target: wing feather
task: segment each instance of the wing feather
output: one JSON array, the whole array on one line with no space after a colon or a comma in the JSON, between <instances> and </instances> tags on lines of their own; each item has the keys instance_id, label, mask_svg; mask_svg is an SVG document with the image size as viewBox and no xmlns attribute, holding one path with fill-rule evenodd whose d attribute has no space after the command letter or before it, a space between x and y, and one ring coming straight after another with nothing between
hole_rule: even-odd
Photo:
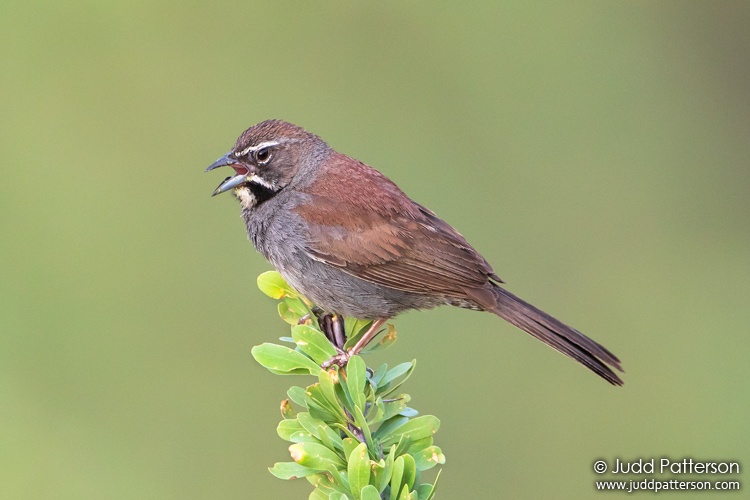
<instances>
[{"instance_id":1,"label":"wing feather","mask_svg":"<svg viewBox=\"0 0 750 500\"><path fill-rule=\"evenodd\" d=\"M341 182L307 190L308 201L294 209L306 221L309 228L305 250L312 258L338 267L352 275L371 282L399 290L429 294L443 294L450 297L466 297L465 288L486 288L489 279L500 281L488 263L455 229L428 210L408 198L389 180L378 172L357 162L348 161L342 168L356 171L342 173L340 167L336 170Z\"/></svg>"}]
</instances>

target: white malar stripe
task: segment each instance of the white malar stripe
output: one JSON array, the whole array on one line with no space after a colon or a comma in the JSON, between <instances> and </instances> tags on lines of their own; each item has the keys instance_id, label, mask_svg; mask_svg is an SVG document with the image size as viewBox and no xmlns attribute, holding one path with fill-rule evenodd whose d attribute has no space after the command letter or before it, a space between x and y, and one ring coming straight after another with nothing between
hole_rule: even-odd
<instances>
[{"instance_id":1,"label":"white malar stripe","mask_svg":"<svg viewBox=\"0 0 750 500\"><path fill-rule=\"evenodd\" d=\"M267 181L256 174L247 177L248 182L253 182L262 186L272 191L277 191L277 187L275 183Z\"/></svg>"},{"instance_id":2,"label":"white malar stripe","mask_svg":"<svg viewBox=\"0 0 750 500\"><path fill-rule=\"evenodd\" d=\"M253 152L263 148L275 146L280 143L277 141L266 141L254 146L250 146L247 148L237 153L236 156L239 157L247 155L249 152Z\"/></svg>"}]
</instances>

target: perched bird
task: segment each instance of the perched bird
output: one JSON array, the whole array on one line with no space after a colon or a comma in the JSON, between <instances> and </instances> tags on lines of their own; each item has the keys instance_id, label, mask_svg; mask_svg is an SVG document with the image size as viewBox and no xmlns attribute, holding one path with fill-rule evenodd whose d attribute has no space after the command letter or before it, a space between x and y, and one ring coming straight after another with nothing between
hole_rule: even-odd
<instances>
[{"instance_id":1,"label":"perched bird","mask_svg":"<svg viewBox=\"0 0 750 500\"><path fill-rule=\"evenodd\" d=\"M328 364L344 364L373 338L385 321L406 310L427 309L446 304L468 309L492 312L585 366L615 386L624 383L611 368L622 371L618 358L601 345L504 289L489 263L452 227L426 208L407 197L390 179L368 165L334 150L318 136L290 123L269 119L242 132L231 150L208 167L207 171L224 166L232 167L237 175L226 178L214 191L213 195L232 190L239 201L249 237L257 250L271 262L289 284L324 310L336 314L374 321L372 327L353 348L329 360Z\"/></svg>"}]
</instances>

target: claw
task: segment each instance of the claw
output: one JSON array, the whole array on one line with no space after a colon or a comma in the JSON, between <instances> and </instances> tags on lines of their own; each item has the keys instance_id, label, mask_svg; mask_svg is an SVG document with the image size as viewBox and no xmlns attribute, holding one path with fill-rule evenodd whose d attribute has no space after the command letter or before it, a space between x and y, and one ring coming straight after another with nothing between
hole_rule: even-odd
<instances>
[{"instance_id":1,"label":"claw","mask_svg":"<svg viewBox=\"0 0 750 500\"><path fill-rule=\"evenodd\" d=\"M334 365L339 366L337 367L342 368L346 366L351 356L354 355L349 351L344 351L337 355L332 357L321 365L321 368L326 369Z\"/></svg>"},{"instance_id":2,"label":"claw","mask_svg":"<svg viewBox=\"0 0 750 500\"><path fill-rule=\"evenodd\" d=\"M300 318L298 321L298 325L303 325L307 324L308 320L310 320L311 315L308 313L301 317Z\"/></svg>"}]
</instances>

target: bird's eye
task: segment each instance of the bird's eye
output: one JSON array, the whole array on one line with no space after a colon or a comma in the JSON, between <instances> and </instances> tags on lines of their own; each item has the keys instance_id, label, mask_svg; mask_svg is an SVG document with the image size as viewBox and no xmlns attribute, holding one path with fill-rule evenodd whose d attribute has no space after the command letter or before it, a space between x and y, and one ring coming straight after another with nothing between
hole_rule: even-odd
<instances>
[{"instance_id":1,"label":"bird's eye","mask_svg":"<svg viewBox=\"0 0 750 500\"><path fill-rule=\"evenodd\" d=\"M256 160L260 163L264 163L268 162L271 156L271 153L269 148L260 148L256 153Z\"/></svg>"}]
</instances>

